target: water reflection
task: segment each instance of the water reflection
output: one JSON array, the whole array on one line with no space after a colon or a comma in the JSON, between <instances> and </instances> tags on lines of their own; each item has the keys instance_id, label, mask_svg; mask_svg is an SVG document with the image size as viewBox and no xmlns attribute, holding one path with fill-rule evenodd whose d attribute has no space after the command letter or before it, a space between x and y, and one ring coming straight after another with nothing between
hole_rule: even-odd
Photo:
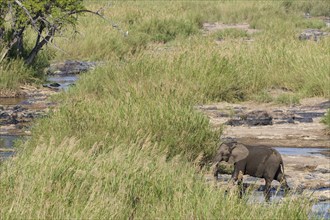
<instances>
[{"instance_id":1,"label":"water reflection","mask_svg":"<svg viewBox=\"0 0 330 220\"><path fill-rule=\"evenodd\" d=\"M279 151L280 154L292 156L300 155L301 156L323 156L330 157L329 150L330 149L316 148L293 148L279 147L275 147L275 149Z\"/></svg>"},{"instance_id":2,"label":"water reflection","mask_svg":"<svg viewBox=\"0 0 330 220\"><path fill-rule=\"evenodd\" d=\"M312 211L310 215L310 218L316 219L314 218L330 219L330 202L328 201L326 202L320 202L312 206Z\"/></svg>"},{"instance_id":3,"label":"water reflection","mask_svg":"<svg viewBox=\"0 0 330 220\"><path fill-rule=\"evenodd\" d=\"M65 90L69 88L70 86L74 85L78 78L78 75L52 75L47 78L48 81L52 83L57 83L60 85L57 88L61 90Z\"/></svg>"}]
</instances>

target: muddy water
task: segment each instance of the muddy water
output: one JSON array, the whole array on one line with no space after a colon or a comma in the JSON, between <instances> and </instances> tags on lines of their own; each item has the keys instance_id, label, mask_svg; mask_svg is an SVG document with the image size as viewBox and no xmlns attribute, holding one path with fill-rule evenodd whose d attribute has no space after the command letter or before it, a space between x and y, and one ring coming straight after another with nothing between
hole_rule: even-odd
<instances>
[{"instance_id":1,"label":"muddy water","mask_svg":"<svg viewBox=\"0 0 330 220\"><path fill-rule=\"evenodd\" d=\"M320 201L313 204L309 214L309 219L330 219L330 201ZM284 191L273 185L270 192L271 193L270 202L273 203L278 203L283 200L287 200L301 194L300 192L289 192L294 194L292 195L284 196ZM265 204L264 191L264 185L258 185L256 190L253 191L248 194L248 204ZM218 183L224 186L228 186L228 182L230 181L231 175L226 174L218 175ZM258 178L251 177L247 176L249 177L244 177L244 186L246 187L255 185L258 179ZM330 188L323 188L318 190L312 191L314 190L307 190L305 195L312 195L315 191L330 190ZM209 182L212 179L208 179Z\"/></svg>"},{"instance_id":2,"label":"muddy water","mask_svg":"<svg viewBox=\"0 0 330 220\"><path fill-rule=\"evenodd\" d=\"M330 204L329 200L324 202L319 202L313 205L309 214L309 218L312 219L330 219ZM250 197L249 195L248 203L253 204L260 204L265 202L264 196L262 191L254 191L251 195ZM272 192L271 202L278 203L276 202L281 202L282 199L284 199L282 191L276 192L276 190L272 190L271 194Z\"/></svg>"}]
</instances>

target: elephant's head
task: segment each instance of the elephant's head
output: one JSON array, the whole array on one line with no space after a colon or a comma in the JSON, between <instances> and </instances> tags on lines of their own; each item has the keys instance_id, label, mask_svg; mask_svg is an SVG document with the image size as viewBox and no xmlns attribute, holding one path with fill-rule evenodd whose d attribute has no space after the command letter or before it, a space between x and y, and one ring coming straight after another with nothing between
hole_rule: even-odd
<instances>
[{"instance_id":1,"label":"elephant's head","mask_svg":"<svg viewBox=\"0 0 330 220\"><path fill-rule=\"evenodd\" d=\"M224 161L229 163L230 164L234 164L239 161L247 157L249 153L248 149L243 145L238 143L222 143L218 149L217 153L214 159L213 160L213 168L214 174L216 177L219 171L218 166L220 162Z\"/></svg>"},{"instance_id":2,"label":"elephant's head","mask_svg":"<svg viewBox=\"0 0 330 220\"><path fill-rule=\"evenodd\" d=\"M234 143L230 144L226 143L222 143L218 149L217 153L214 159L213 160L213 164L217 164L216 165L222 161L224 161L233 164L247 157L249 153L248 149L243 145L238 143Z\"/></svg>"}]
</instances>

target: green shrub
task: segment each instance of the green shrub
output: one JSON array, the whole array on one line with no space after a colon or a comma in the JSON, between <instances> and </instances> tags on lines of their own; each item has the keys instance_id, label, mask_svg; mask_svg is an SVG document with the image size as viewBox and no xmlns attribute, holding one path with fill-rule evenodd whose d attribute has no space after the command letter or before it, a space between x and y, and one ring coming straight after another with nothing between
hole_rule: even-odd
<instances>
[{"instance_id":1,"label":"green shrub","mask_svg":"<svg viewBox=\"0 0 330 220\"><path fill-rule=\"evenodd\" d=\"M287 94L281 94L283 95L279 95L275 100L276 103L288 105L298 105L300 103L300 99L297 95Z\"/></svg>"},{"instance_id":2,"label":"green shrub","mask_svg":"<svg viewBox=\"0 0 330 220\"><path fill-rule=\"evenodd\" d=\"M257 94L252 96L252 99L256 100L257 102L264 103L268 103L273 101L273 97L266 91L262 91L258 93Z\"/></svg>"},{"instance_id":3,"label":"green shrub","mask_svg":"<svg viewBox=\"0 0 330 220\"><path fill-rule=\"evenodd\" d=\"M151 20L144 23L143 23L139 29L139 31L146 33L150 36L152 41L165 43L173 40L177 38L175 37L181 36L186 37L195 34L199 32L199 29L198 24L192 22L188 20L181 20L170 18L172 19L166 19L152 18Z\"/></svg>"},{"instance_id":4,"label":"green shrub","mask_svg":"<svg viewBox=\"0 0 330 220\"><path fill-rule=\"evenodd\" d=\"M325 22L319 19L305 19L307 20L303 20L299 22L296 23L297 27L303 28L316 29L320 29L326 27L326 26Z\"/></svg>"}]
</instances>

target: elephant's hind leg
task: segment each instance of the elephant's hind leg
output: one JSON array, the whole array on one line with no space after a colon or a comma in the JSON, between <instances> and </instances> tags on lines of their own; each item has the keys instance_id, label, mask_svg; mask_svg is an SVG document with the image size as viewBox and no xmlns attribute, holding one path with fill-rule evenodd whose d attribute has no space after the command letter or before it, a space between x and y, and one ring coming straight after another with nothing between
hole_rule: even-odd
<instances>
[{"instance_id":1,"label":"elephant's hind leg","mask_svg":"<svg viewBox=\"0 0 330 220\"><path fill-rule=\"evenodd\" d=\"M283 173L281 172L279 173L278 174L276 178L277 181L280 182L281 186L285 193L286 194L290 189L290 188L287 183L286 179Z\"/></svg>"},{"instance_id":2,"label":"elephant's hind leg","mask_svg":"<svg viewBox=\"0 0 330 220\"><path fill-rule=\"evenodd\" d=\"M267 178L265 178L266 183L265 186L264 197L265 195L265 199L268 203L270 200L270 192L272 180Z\"/></svg>"}]
</instances>

